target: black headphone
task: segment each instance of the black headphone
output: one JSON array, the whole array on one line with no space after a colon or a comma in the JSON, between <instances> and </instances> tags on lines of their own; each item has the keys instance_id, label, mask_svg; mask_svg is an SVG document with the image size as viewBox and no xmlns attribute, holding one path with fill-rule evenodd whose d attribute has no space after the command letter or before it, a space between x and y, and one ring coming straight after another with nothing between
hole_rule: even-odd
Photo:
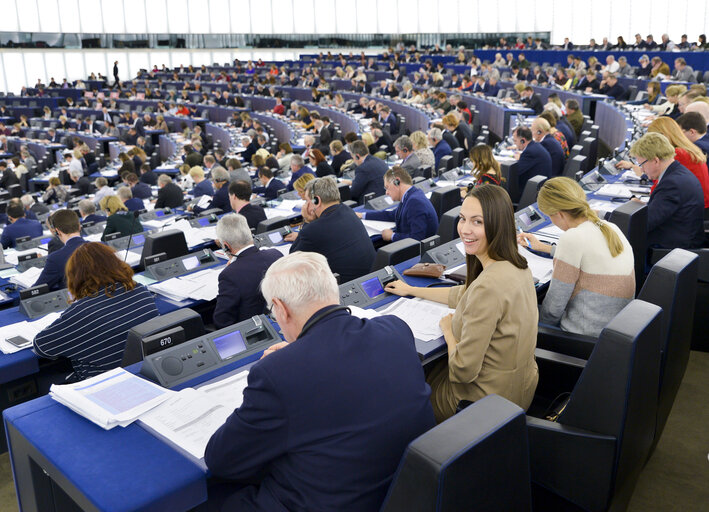
<instances>
[{"instance_id":1,"label":"black headphone","mask_svg":"<svg viewBox=\"0 0 709 512\"><path fill-rule=\"evenodd\" d=\"M319 196L314 196L312 199L312 203L316 206L320 204L320 200Z\"/></svg>"},{"instance_id":2,"label":"black headphone","mask_svg":"<svg viewBox=\"0 0 709 512\"><path fill-rule=\"evenodd\" d=\"M345 310L351 313L351 310L346 306L338 305L319 314L306 322L297 338L298 339L305 335L307 331L315 325L319 321L330 314L338 311Z\"/></svg>"},{"instance_id":3,"label":"black headphone","mask_svg":"<svg viewBox=\"0 0 709 512\"><path fill-rule=\"evenodd\" d=\"M395 186L399 186L401 183L399 178L394 178L396 179L392 180L392 184Z\"/></svg>"}]
</instances>

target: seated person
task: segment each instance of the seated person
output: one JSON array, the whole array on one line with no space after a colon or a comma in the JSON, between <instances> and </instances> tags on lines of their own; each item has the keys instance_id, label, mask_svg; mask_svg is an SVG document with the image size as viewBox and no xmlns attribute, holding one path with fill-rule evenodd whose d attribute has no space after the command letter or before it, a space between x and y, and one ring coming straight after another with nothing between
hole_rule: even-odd
<instances>
[{"instance_id":1,"label":"seated person","mask_svg":"<svg viewBox=\"0 0 709 512\"><path fill-rule=\"evenodd\" d=\"M41 223L36 220L32 220L25 218L25 211L20 201L8 203L7 210L7 215L8 223L2 231L2 235L0 235L0 242L4 249L15 247L17 238L28 236L34 238L42 236L43 230Z\"/></svg>"},{"instance_id":2,"label":"seated person","mask_svg":"<svg viewBox=\"0 0 709 512\"><path fill-rule=\"evenodd\" d=\"M538 94L535 94L534 89L528 85L520 93L521 103L526 107L533 110L538 116L543 110L543 105L541 100Z\"/></svg>"},{"instance_id":3,"label":"seated person","mask_svg":"<svg viewBox=\"0 0 709 512\"><path fill-rule=\"evenodd\" d=\"M338 177L342 175L341 166L346 162L351 159L351 155L349 153L344 147L341 141L337 140L333 140L330 144L330 153L332 156L332 160L331 165L333 169Z\"/></svg>"},{"instance_id":4,"label":"seated person","mask_svg":"<svg viewBox=\"0 0 709 512\"><path fill-rule=\"evenodd\" d=\"M97 189L94 196L93 200L96 205L100 205L102 199L108 196L115 195L115 190L108 185L108 180L104 177L99 177L94 181L94 185Z\"/></svg>"},{"instance_id":5,"label":"seated person","mask_svg":"<svg viewBox=\"0 0 709 512\"><path fill-rule=\"evenodd\" d=\"M117 258L113 249L101 243L94 242L81 244L72 254L66 265L66 279L68 290L74 301L57 320L38 334L33 341L34 350L39 356L52 359L63 357L69 358L74 369L74 380L82 380L118 367L121 362L128 330L159 315L153 295L142 285L134 281L131 267Z\"/></svg>"},{"instance_id":6,"label":"seated person","mask_svg":"<svg viewBox=\"0 0 709 512\"><path fill-rule=\"evenodd\" d=\"M306 201L302 209L304 218L314 219L303 226L291 247L290 252L302 251L317 252L326 257L332 271L340 274L342 284L370 272L375 256L375 250L363 224L352 209L340 203L340 194L334 176L311 180L306 186L304 195Z\"/></svg>"},{"instance_id":7,"label":"seated person","mask_svg":"<svg viewBox=\"0 0 709 512\"><path fill-rule=\"evenodd\" d=\"M81 169L71 169L69 172L69 177L73 183L73 187L79 191L75 194L78 196L86 195L91 192L91 185L90 180L86 177Z\"/></svg>"},{"instance_id":8,"label":"seated person","mask_svg":"<svg viewBox=\"0 0 709 512\"><path fill-rule=\"evenodd\" d=\"M149 163L143 163L140 168L140 182L146 184L150 186L156 186L158 183L158 177L155 172L152 171Z\"/></svg>"},{"instance_id":9,"label":"seated person","mask_svg":"<svg viewBox=\"0 0 709 512\"><path fill-rule=\"evenodd\" d=\"M152 199L152 190L149 184L140 182L138 176L134 173L127 173L124 178L124 182L130 187L132 194L134 198L143 199Z\"/></svg>"},{"instance_id":10,"label":"seated person","mask_svg":"<svg viewBox=\"0 0 709 512\"><path fill-rule=\"evenodd\" d=\"M13 170L8 168L6 161L2 160L0 163L0 188L8 189L11 186L20 184L19 179Z\"/></svg>"},{"instance_id":11,"label":"seated person","mask_svg":"<svg viewBox=\"0 0 709 512\"><path fill-rule=\"evenodd\" d=\"M63 185L58 177L50 177L48 181L48 186L47 188L41 197L43 203L47 204L60 203L65 203L69 198L69 193L66 187Z\"/></svg>"},{"instance_id":12,"label":"seated person","mask_svg":"<svg viewBox=\"0 0 709 512\"><path fill-rule=\"evenodd\" d=\"M650 132L646 134L632 145L630 155L636 159L636 163L651 180L658 181L649 198L647 227L648 231L647 246L651 247L692 249L702 247L705 238L703 229L704 199L701 185L696 177L685 167L675 160L675 149L665 135Z\"/></svg>"},{"instance_id":13,"label":"seated person","mask_svg":"<svg viewBox=\"0 0 709 512\"><path fill-rule=\"evenodd\" d=\"M356 164L354 180L343 180L343 183L350 184L352 199L360 204L364 202L364 196L374 192L375 198L385 194L384 188L383 177L388 168L387 164L382 160L371 155L365 143L359 140L351 144L352 157L355 164Z\"/></svg>"},{"instance_id":14,"label":"seated person","mask_svg":"<svg viewBox=\"0 0 709 512\"><path fill-rule=\"evenodd\" d=\"M134 198L132 194L131 188L127 186L123 186L117 189L117 197L122 201L124 205L129 211L134 212L144 210L145 206L142 200L137 198Z\"/></svg>"},{"instance_id":15,"label":"seated person","mask_svg":"<svg viewBox=\"0 0 709 512\"><path fill-rule=\"evenodd\" d=\"M434 171L438 169L441 159L445 156L452 155L452 150L450 144L443 139L443 134L439 128L431 128L428 133L428 141L434 155L434 160L435 164Z\"/></svg>"},{"instance_id":16,"label":"seated person","mask_svg":"<svg viewBox=\"0 0 709 512\"><path fill-rule=\"evenodd\" d=\"M550 245L539 241L534 235L525 233L518 235L518 242L524 246L529 242L531 249L552 254L555 262L552 278L541 309L541 322L560 326L563 330L595 337L599 336L601 331L635 296L635 282L633 250L626 238L616 225L599 219L596 213L588 204L585 192L573 179L557 177L546 181L539 191L538 204L541 211L551 219L552 223L563 231L556 245Z\"/></svg>"},{"instance_id":17,"label":"seated person","mask_svg":"<svg viewBox=\"0 0 709 512\"><path fill-rule=\"evenodd\" d=\"M156 209L165 208L175 208L182 207L184 202L183 192L179 186L175 184L170 176L166 174L161 174L158 178L157 182L159 189L155 206Z\"/></svg>"},{"instance_id":18,"label":"seated person","mask_svg":"<svg viewBox=\"0 0 709 512\"><path fill-rule=\"evenodd\" d=\"M33 220L38 220L37 215L43 215L49 213L49 207L42 203L36 202L34 198L31 194L25 194L19 197L25 211L26 218Z\"/></svg>"},{"instance_id":19,"label":"seated person","mask_svg":"<svg viewBox=\"0 0 709 512\"><path fill-rule=\"evenodd\" d=\"M189 169L189 175L195 184L194 188L190 192L191 195L196 198L205 195L214 196L214 190L210 181L205 178L204 170L200 166L195 166Z\"/></svg>"},{"instance_id":20,"label":"seated person","mask_svg":"<svg viewBox=\"0 0 709 512\"><path fill-rule=\"evenodd\" d=\"M265 303L260 288L261 281L270 265L283 255L276 249L260 250L254 246L252 235L245 218L239 214L232 213L226 215L219 220L216 227L217 242L229 256L229 262L219 275L219 291L213 316L214 325L219 329L265 312ZM245 185L242 181L230 185Z\"/></svg>"},{"instance_id":21,"label":"seated person","mask_svg":"<svg viewBox=\"0 0 709 512\"><path fill-rule=\"evenodd\" d=\"M232 211L241 215L245 218L250 229L256 229L259 223L267 219L264 207L250 203L252 192L250 183L240 181L229 183L229 199Z\"/></svg>"},{"instance_id":22,"label":"seated person","mask_svg":"<svg viewBox=\"0 0 709 512\"><path fill-rule=\"evenodd\" d=\"M301 176L306 173L315 175L312 169L304 164L303 156L296 154L294 154L291 158L290 164L292 173L290 181L287 186L288 191L293 191L293 183Z\"/></svg>"},{"instance_id":23,"label":"seated person","mask_svg":"<svg viewBox=\"0 0 709 512\"><path fill-rule=\"evenodd\" d=\"M210 495L210 503L222 510L379 510L407 445L434 425L429 395L410 329L403 321L390 315L361 321L339 305L338 286L323 255L298 252L277 260L268 270L262 284L263 294L287 341L271 346L250 370L242 404L211 437L205 452L205 463L213 476L235 481L234 494ZM372 371L372 361L377 361L377 371Z\"/></svg>"},{"instance_id":24,"label":"seated person","mask_svg":"<svg viewBox=\"0 0 709 512\"><path fill-rule=\"evenodd\" d=\"M387 229L382 231L381 235L384 241L396 241L407 238L411 238L420 241L437 233L439 223L437 214L431 202L422 190L412 186L412 178L406 170L399 166L394 166L385 173L384 182L386 193L394 202L401 201L395 210L369 211L357 215L366 219L383 221L396 222L395 230Z\"/></svg>"},{"instance_id":25,"label":"seated person","mask_svg":"<svg viewBox=\"0 0 709 512\"><path fill-rule=\"evenodd\" d=\"M472 175L475 180L474 186L479 186L485 184L501 185L503 180L499 163L494 157L491 147L485 144L477 144L470 150L469 155L470 161L472 165ZM467 194L467 186L464 189L463 199Z\"/></svg>"},{"instance_id":26,"label":"seated person","mask_svg":"<svg viewBox=\"0 0 709 512\"><path fill-rule=\"evenodd\" d=\"M211 174L211 178L214 184L216 191L208 205L206 207L202 207L195 205L192 209L195 214L198 215L203 211L215 208L220 208L224 213L232 211L230 203L228 190L229 186L229 173L224 168L220 167L212 170Z\"/></svg>"},{"instance_id":27,"label":"seated person","mask_svg":"<svg viewBox=\"0 0 709 512\"><path fill-rule=\"evenodd\" d=\"M517 148L522 153L517 153L514 157L518 160L517 165L518 185L520 193L523 191L527 181L532 177L539 175L550 177L552 172L552 160L548 151L540 144L533 140L532 130L523 126L518 126L513 132L513 140Z\"/></svg>"},{"instance_id":28,"label":"seated person","mask_svg":"<svg viewBox=\"0 0 709 512\"><path fill-rule=\"evenodd\" d=\"M278 191L287 188L285 184L278 179L274 178L273 174L273 170L264 166L258 169L258 179L262 186L253 187L253 193L256 194L263 195L268 200L275 199L278 195Z\"/></svg>"},{"instance_id":29,"label":"seated person","mask_svg":"<svg viewBox=\"0 0 709 512\"><path fill-rule=\"evenodd\" d=\"M397 156L402 160L400 165L409 173L411 177L416 177L421 176L424 174L419 170L422 165L418 155L414 152L413 143L410 137L406 135L403 135L394 142L394 149Z\"/></svg>"},{"instance_id":30,"label":"seated person","mask_svg":"<svg viewBox=\"0 0 709 512\"><path fill-rule=\"evenodd\" d=\"M551 158L551 176L560 176L563 172L565 164L565 158L563 150L560 144L551 134L551 127L548 121L538 116L532 123L531 130L534 141L540 144L549 154Z\"/></svg>"},{"instance_id":31,"label":"seated person","mask_svg":"<svg viewBox=\"0 0 709 512\"><path fill-rule=\"evenodd\" d=\"M96 208L93 200L89 199L82 199L78 205L79 213L81 217L80 221L82 225L89 222L96 223L105 222L108 218L102 215L96 214Z\"/></svg>"},{"instance_id":32,"label":"seated person","mask_svg":"<svg viewBox=\"0 0 709 512\"><path fill-rule=\"evenodd\" d=\"M315 173L317 177L323 177L329 175L335 175L335 172L331 165L328 163L325 157L322 152L318 149L312 149L309 156L310 164L316 169Z\"/></svg>"},{"instance_id":33,"label":"seated person","mask_svg":"<svg viewBox=\"0 0 709 512\"><path fill-rule=\"evenodd\" d=\"M707 133L707 120L698 112L686 112L677 118L677 122L680 127L687 138L704 152L705 155L709 155L709 136Z\"/></svg>"},{"instance_id":34,"label":"seated person","mask_svg":"<svg viewBox=\"0 0 709 512\"><path fill-rule=\"evenodd\" d=\"M113 195L102 198L100 208L107 213L108 217L101 240L105 241L107 235L113 233L120 233L121 237L143 232L143 228L136 212L129 212L121 200L117 196Z\"/></svg>"},{"instance_id":35,"label":"seated person","mask_svg":"<svg viewBox=\"0 0 709 512\"><path fill-rule=\"evenodd\" d=\"M65 272L65 268L68 261L71 256L78 247L86 242L80 235L81 228L78 217L74 211L66 209L55 211L48 220L48 224L52 227L52 230L62 243L63 247L49 254L42 272L33 286L37 286L43 284L47 284L50 290L56 290L66 287Z\"/></svg>"},{"instance_id":36,"label":"seated person","mask_svg":"<svg viewBox=\"0 0 709 512\"><path fill-rule=\"evenodd\" d=\"M437 363L426 378L432 389L431 399L438 423L454 415L460 400L476 401L490 394L498 394L526 409L531 403L538 380L537 365L534 358L537 334L538 314L536 294L532 275L524 258L519 254L516 241L513 208L507 192L501 187L489 185L473 188L462 204L458 229L465 250L467 265L467 280L465 285L448 288L427 288L413 287L400 280L386 285L386 290L397 295L418 297L446 304L456 312L442 318L440 324L447 345L448 357Z\"/></svg>"},{"instance_id":37,"label":"seated person","mask_svg":"<svg viewBox=\"0 0 709 512\"><path fill-rule=\"evenodd\" d=\"M303 174L299 179L294 182L294 189L300 198L304 200L304 195L305 187L307 183L317 178L313 175L309 174Z\"/></svg>"}]
</instances>

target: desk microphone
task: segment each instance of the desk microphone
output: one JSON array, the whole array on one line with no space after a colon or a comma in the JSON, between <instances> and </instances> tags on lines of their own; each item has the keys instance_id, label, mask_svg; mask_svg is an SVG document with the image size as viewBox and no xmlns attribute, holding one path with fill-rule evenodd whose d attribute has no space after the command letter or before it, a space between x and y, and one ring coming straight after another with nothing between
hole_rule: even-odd
<instances>
[{"instance_id":1,"label":"desk microphone","mask_svg":"<svg viewBox=\"0 0 709 512\"><path fill-rule=\"evenodd\" d=\"M132 237L136 222L136 220L139 216L141 211L137 210L132 212L133 216L133 220L131 226L131 231L129 235L129 238L127 246L125 250L124 261L124 263L127 262L127 256L131 241L132 241Z\"/></svg>"}]
</instances>

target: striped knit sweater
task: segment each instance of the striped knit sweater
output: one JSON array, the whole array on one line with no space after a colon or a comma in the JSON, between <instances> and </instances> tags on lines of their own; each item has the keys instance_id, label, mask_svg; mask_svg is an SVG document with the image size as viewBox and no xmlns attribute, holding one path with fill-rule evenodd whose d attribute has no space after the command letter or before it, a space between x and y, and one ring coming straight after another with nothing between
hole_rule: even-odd
<instances>
[{"instance_id":1,"label":"striped knit sweater","mask_svg":"<svg viewBox=\"0 0 709 512\"><path fill-rule=\"evenodd\" d=\"M592 336L598 336L607 323L635 297L635 283L633 251L628 241L618 227L611 223L605 223L613 229L622 240L624 251L613 259L598 225L588 221L564 232L560 237L554 256L552 280L542 306L540 322L556 325L567 331Z\"/></svg>"},{"instance_id":2,"label":"striped knit sweater","mask_svg":"<svg viewBox=\"0 0 709 512\"><path fill-rule=\"evenodd\" d=\"M118 285L110 298L102 287L96 296L86 297L75 302L53 323L37 335L34 341L34 351L40 356L50 358L67 357L71 362L78 380L82 380L120 366L128 330L134 326L159 315L153 296L143 285L138 284L133 290L126 291L123 285Z\"/></svg>"}]
</instances>

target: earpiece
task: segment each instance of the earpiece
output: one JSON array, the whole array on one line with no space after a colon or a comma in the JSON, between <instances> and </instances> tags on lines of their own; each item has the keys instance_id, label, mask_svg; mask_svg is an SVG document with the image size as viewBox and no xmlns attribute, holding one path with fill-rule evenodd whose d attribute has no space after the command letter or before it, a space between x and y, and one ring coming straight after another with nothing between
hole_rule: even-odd
<instances>
[{"instance_id":1,"label":"earpiece","mask_svg":"<svg viewBox=\"0 0 709 512\"><path fill-rule=\"evenodd\" d=\"M392 184L395 186L399 186L401 182L400 183L400 179L396 178L392 181Z\"/></svg>"},{"instance_id":2,"label":"earpiece","mask_svg":"<svg viewBox=\"0 0 709 512\"><path fill-rule=\"evenodd\" d=\"M319 196L316 196L312 198L312 203L316 206L320 204L320 200Z\"/></svg>"}]
</instances>

